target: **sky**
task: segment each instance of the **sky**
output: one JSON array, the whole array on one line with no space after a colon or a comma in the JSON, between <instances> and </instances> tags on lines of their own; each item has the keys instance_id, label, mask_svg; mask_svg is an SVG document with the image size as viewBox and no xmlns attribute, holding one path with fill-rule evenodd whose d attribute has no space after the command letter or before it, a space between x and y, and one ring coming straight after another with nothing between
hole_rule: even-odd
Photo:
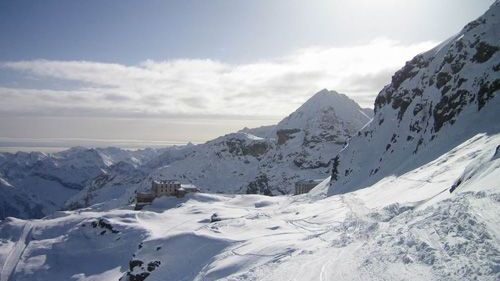
<instances>
[{"instance_id":1,"label":"sky","mask_svg":"<svg viewBox=\"0 0 500 281\"><path fill-rule=\"evenodd\" d=\"M324 0L298 1L294 0L132 1L47 1L0 0L0 150L53 150L75 145L136 147L153 146L191 142L198 143L242 128L273 124L292 112L316 92L324 88L344 93L364 107L372 107L374 99L383 86L389 83L392 74L415 55L429 49L458 32L465 24L481 15L494 0Z\"/></svg>"}]
</instances>

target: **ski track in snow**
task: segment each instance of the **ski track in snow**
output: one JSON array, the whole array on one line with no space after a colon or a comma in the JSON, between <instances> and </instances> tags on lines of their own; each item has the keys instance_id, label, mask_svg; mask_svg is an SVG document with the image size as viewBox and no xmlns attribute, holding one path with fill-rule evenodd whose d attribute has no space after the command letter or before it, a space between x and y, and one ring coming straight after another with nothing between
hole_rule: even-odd
<instances>
[{"instance_id":1,"label":"ski track in snow","mask_svg":"<svg viewBox=\"0 0 500 281\"><path fill-rule=\"evenodd\" d=\"M31 239L30 235L32 230L32 222L27 221L24 226L22 232L19 237L19 239L14 246L8 255L7 259L4 263L0 276L0 281L10 281L10 278L23 254L25 249L28 244L30 239Z\"/></svg>"}]
</instances>

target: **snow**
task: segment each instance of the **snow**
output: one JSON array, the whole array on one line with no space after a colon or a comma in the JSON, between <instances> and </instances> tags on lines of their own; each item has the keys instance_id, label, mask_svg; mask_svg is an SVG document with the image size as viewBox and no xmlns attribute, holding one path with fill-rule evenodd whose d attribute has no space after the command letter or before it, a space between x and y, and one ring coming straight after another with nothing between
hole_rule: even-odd
<instances>
[{"instance_id":1,"label":"snow","mask_svg":"<svg viewBox=\"0 0 500 281\"><path fill-rule=\"evenodd\" d=\"M31 222L27 221L24 225L22 232L17 242L12 247L10 251L7 255L3 263L2 269L0 273L0 281L9 281L12 273L15 269L25 249L27 244L29 243L31 230L32 230L32 226Z\"/></svg>"},{"instance_id":2,"label":"snow","mask_svg":"<svg viewBox=\"0 0 500 281\"><path fill-rule=\"evenodd\" d=\"M319 112L333 108L335 112L335 116L340 120L344 120L349 123L350 123L348 129L353 129L356 131L367 123L370 119L355 102L345 95L334 91L323 89L317 93L293 113L279 123L278 124L276 130L284 129L305 128L312 124L307 122L311 119L317 119Z\"/></svg>"},{"instance_id":3,"label":"snow","mask_svg":"<svg viewBox=\"0 0 500 281\"><path fill-rule=\"evenodd\" d=\"M42 219L28 220L7 218L0 222L0 281L41 280L163 280L500 280L500 134L497 90L480 105L479 89L498 78L493 64L498 62L498 52L482 62L468 60L455 74L474 98L454 102L453 90L442 91L429 81L436 71L449 71L445 57L473 47L459 47L460 42L475 39L497 45L499 0L482 18L467 26L459 35L415 59L395 75L392 83L384 88L376 101L374 118L342 95L324 89L276 126L244 130L215 139L205 144L168 148L158 155L155 151L129 152L113 149L102 150L75 148L56 155L36 153L0 154L0 194L7 195L1 204L17 200L12 212L32 212L40 207L23 186L27 182L36 184L30 172L41 167L44 179L69 187L68 183L85 183L85 188L72 198L76 210L56 211ZM183 198L161 197L140 211L135 211L131 201L136 191L147 189L152 179L175 177L182 179L195 179L207 186L206 193L190 193ZM309 193L296 196L287 195L296 180L313 176L326 178ZM233 194L246 191L277 191L285 195L271 197L255 194ZM469 58L472 53L467 53L457 59ZM432 106L444 104L439 110ZM97 168L102 171L92 177ZM321 173L332 168L332 173Z\"/></svg>"},{"instance_id":4,"label":"snow","mask_svg":"<svg viewBox=\"0 0 500 281\"><path fill-rule=\"evenodd\" d=\"M25 245L7 243L0 245L0 260L6 260L6 249L24 249L10 280L116 280L128 274L137 275L148 272L147 280L398 280L450 280L497 280L500 232L498 228L500 215L500 195L497 180L500 176L500 162L496 153L500 140L500 135L483 135L476 136L453 149L434 161L400 176L387 178L372 186L349 193L325 197L328 180L318 185L311 193L297 196L270 197L259 195L188 194L185 198L163 197L141 211L135 211L129 206L105 211L92 208L59 213L41 220L31 221L31 241ZM23 229L25 221L8 219L0 225L0 239L11 241L26 241ZM480 175L471 177L450 194L449 189L457 179L471 174ZM211 223L210 218L215 212L221 220Z\"/></svg>"}]
</instances>

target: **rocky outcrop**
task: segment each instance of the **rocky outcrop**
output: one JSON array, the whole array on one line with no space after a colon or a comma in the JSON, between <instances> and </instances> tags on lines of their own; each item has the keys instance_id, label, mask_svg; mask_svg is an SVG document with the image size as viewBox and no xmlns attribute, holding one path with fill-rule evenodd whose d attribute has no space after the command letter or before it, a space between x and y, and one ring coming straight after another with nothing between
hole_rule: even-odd
<instances>
[{"instance_id":1,"label":"rocky outcrop","mask_svg":"<svg viewBox=\"0 0 500 281\"><path fill-rule=\"evenodd\" d=\"M269 185L269 180L265 174L260 174L255 180L250 182L246 190L246 194L256 194L273 195L273 194Z\"/></svg>"},{"instance_id":2,"label":"rocky outcrop","mask_svg":"<svg viewBox=\"0 0 500 281\"><path fill-rule=\"evenodd\" d=\"M286 143L289 139L293 139L295 136L293 135L301 131L300 129L281 129L276 132L277 137L278 141L278 145L282 145Z\"/></svg>"},{"instance_id":3,"label":"rocky outcrop","mask_svg":"<svg viewBox=\"0 0 500 281\"><path fill-rule=\"evenodd\" d=\"M500 2L496 1L483 16L469 24L457 35L429 51L416 56L401 69L394 74L390 84L384 87L375 100L375 115L372 123L349 142L349 146L338 155L338 162L333 169L330 194L342 193L365 187L388 175L397 175L411 168L432 160L477 133L497 133L500 129L498 125L486 126L484 122L500 118L498 93L500 89L499 63L500 59L498 31L500 27Z\"/></svg>"}]
</instances>

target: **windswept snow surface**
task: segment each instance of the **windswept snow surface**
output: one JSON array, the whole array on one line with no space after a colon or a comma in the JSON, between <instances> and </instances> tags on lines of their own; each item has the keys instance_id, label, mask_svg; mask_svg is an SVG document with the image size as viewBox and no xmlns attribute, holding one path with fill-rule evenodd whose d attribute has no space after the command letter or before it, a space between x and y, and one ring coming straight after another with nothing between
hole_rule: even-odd
<instances>
[{"instance_id":1,"label":"windswept snow surface","mask_svg":"<svg viewBox=\"0 0 500 281\"><path fill-rule=\"evenodd\" d=\"M165 197L157 200L150 206L141 211L132 211L132 206L108 211L98 211L98 206L71 212L61 212L44 219L31 221L30 239L26 239L25 230L26 221L8 218L0 226L0 259L4 268L12 268L9 281L24 280L176 280L498 280L500 276L500 231L500 190L497 182L500 177L500 135L480 134L468 140L432 162L397 177L388 177L373 186L346 194L325 197L328 187L328 179L316 187L310 194L298 196L284 196L193 194L181 199ZM450 189L460 178L461 182L450 194ZM24 248L21 255L17 254L20 247ZM17 263L11 260L19 255Z\"/></svg>"}]
</instances>

